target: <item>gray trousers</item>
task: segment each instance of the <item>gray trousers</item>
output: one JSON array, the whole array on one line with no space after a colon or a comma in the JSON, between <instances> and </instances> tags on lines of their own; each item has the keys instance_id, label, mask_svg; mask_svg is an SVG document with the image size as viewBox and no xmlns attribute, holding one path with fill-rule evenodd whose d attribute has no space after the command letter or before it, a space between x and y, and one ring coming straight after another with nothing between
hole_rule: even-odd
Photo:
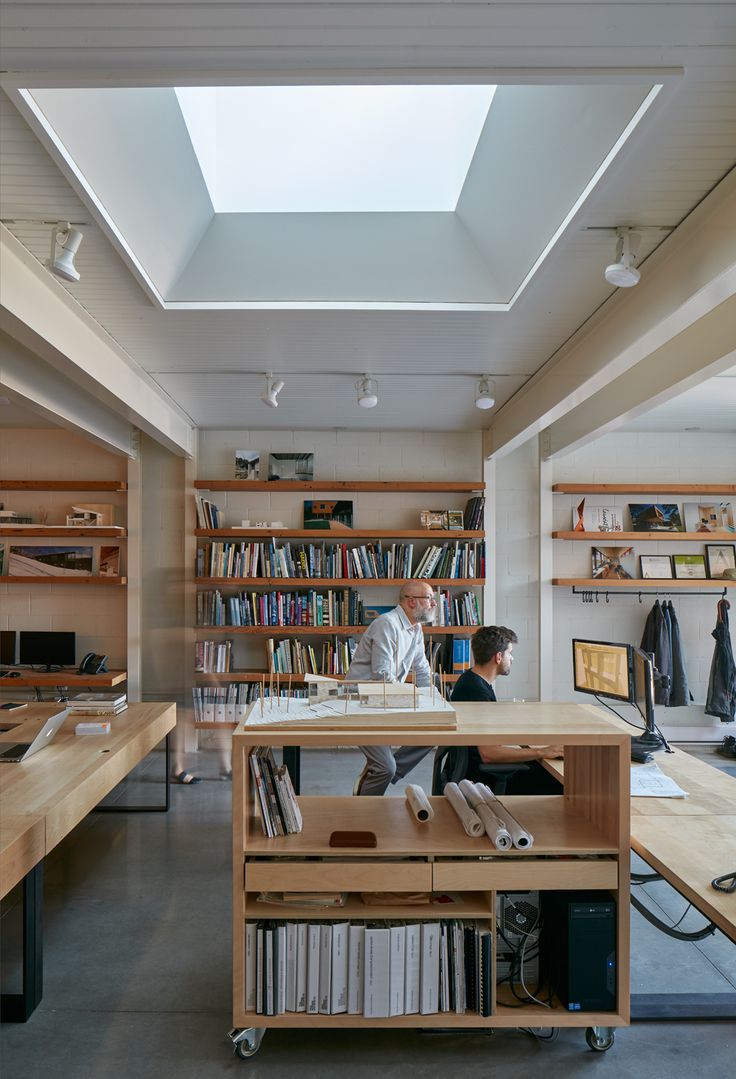
<instances>
[{"instance_id":1,"label":"gray trousers","mask_svg":"<svg viewBox=\"0 0 736 1079\"><path fill-rule=\"evenodd\" d=\"M359 747L366 757L367 763L367 770L359 791L360 795L383 795L389 785L400 781L429 753L435 749L430 746L403 746L394 751L391 746L381 745L368 745Z\"/></svg>"}]
</instances>

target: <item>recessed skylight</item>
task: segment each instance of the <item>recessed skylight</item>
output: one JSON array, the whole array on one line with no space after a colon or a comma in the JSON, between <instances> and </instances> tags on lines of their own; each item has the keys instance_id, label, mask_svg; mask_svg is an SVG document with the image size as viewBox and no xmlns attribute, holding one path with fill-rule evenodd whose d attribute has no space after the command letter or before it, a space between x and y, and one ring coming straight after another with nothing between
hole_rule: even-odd
<instances>
[{"instance_id":1,"label":"recessed skylight","mask_svg":"<svg viewBox=\"0 0 736 1079\"><path fill-rule=\"evenodd\" d=\"M454 211L494 95L495 85L447 86L336 86L177 88L178 101L216 213L282 213Z\"/></svg>"}]
</instances>

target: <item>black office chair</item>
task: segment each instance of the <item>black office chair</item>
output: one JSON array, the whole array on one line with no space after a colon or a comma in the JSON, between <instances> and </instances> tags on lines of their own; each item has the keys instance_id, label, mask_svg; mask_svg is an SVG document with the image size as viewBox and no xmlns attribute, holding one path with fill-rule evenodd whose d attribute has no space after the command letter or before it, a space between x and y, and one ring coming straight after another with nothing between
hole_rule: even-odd
<instances>
[{"instance_id":1,"label":"black office chair","mask_svg":"<svg viewBox=\"0 0 736 1079\"><path fill-rule=\"evenodd\" d=\"M440 746L435 753L432 781L432 795L442 795L447 782L459 782L464 778L485 783L496 795L506 794L508 785L514 775L529 771L529 765L523 762L515 763L480 763L471 769L468 747L462 746Z\"/></svg>"}]
</instances>

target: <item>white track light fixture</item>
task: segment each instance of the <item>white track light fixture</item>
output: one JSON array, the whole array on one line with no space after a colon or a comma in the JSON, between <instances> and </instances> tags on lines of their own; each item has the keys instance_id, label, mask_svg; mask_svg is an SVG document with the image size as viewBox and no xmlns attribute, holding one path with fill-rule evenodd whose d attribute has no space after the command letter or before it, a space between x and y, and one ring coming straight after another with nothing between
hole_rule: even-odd
<instances>
[{"instance_id":1,"label":"white track light fixture","mask_svg":"<svg viewBox=\"0 0 736 1079\"><path fill-rule=\"evenodd\" d=\"M356 382L356 388L358 392L358 403L361 407L366 409L375 407L378 402L377 381L366 374Z\"/></svg>"},{"instance_id":2,"label":"white track light fixture","mask_svg":"<svg viewBox=\"0 0 736 1079\"><path fill-rule=\"evenodd\" d=\"M278 402L277 398L286 383L282 379L274 379L272 372L265 375L266 381L266 387L260 398L263 403L269 407L274 408L278 407Z\"/></svg>"},{"instance_id":3,"label":"white track light fixture","mask_svg":"<svg viewBox=\"0 0 736 1079\"><path fill-rule=\"evenodd\" d=\"M616 261L606 267L604 274L605 280L611 285L622 288L634 287L640 281L640 272L635 268L636 256L641 238L639 233L633 231L627 227L617 228Z\"/></svg>"},{"instance_id":4,"label":"white track light fixture","mask_svg":"<svg viewBox=\"0 0 736 1079\"><path fill-rule=\"evenodd\" d=\"M480 409L485 410L491 409L495 404L495 382L487 376L482 376L478 382L475 400L475 406Z\"/></svg>"},{"instance_id":5,"label":"white track light fixture","mask_svg":"<svg viewBox=\"0 0 736 1079\"><path fill-rule=\"evenodd\" d=\"M60 223L52 229L49 267L55 275L67 281L78 282L81 276L74 266L74 258L83 239L83 233L77 229L71 227L69 223ZM58 249L62 250L57 254Z\"/></svg>"}]
</instances>

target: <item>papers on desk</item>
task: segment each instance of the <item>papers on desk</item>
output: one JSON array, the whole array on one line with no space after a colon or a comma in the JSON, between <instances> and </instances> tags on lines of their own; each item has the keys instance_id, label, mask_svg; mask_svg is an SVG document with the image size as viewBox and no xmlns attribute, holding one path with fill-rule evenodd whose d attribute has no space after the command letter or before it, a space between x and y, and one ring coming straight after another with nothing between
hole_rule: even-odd
<instances>
[{"instance_id":1,"label":"papers on desk","mask_svg":"<svg viewBox=\"0 0 736 1079\"><path fill-rule=\"evenodd\" d=\"M655 762L643 764L632 764L631 769L631 788L630 792L632 797L654 797L687 798L687 792L683 791L673 779L660 770Z\"/></svg>"}]
</instances>

